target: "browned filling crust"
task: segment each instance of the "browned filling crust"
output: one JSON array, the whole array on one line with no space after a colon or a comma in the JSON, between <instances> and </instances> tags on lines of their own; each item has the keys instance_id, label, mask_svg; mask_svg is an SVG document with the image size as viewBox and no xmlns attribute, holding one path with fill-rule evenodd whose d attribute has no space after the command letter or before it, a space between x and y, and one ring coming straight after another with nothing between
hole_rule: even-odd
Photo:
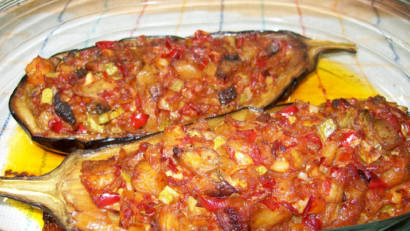
<instances>
[{"instance_id":1,"label":"browned filling crust","mask_svg":"<svg viewBox=\"0 0 410 231\"><path fill-rule=\"evenodd\" d=\"M299 101L281 111L252 118L242 122L227 116L224 124L211 131L205 120L199 120L191 127L173 126L165 129L163 139L158 143L142 143L138 149L127 153L122 149L119 154L107 160L83 161L80 179L98 210L98 228L117 227L138 230L310 230L327 229L365 223L396 216L410 211L409 148L410 117L406 114L407 109L385 101L384 97L376 96L363 101L352 99L340 99L327 102L319 107ZM79 228L94 227L90 215L85 212L77 212L74 218ZM89 218L91 224L84 222Z\"/></svg>"}]
</instances>

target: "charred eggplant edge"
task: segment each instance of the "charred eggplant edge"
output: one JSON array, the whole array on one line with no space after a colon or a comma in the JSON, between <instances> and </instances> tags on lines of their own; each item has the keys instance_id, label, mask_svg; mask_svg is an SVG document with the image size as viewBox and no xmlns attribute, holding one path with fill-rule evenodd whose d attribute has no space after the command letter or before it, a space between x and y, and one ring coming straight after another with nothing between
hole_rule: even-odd
<instances>
[{"instance_id":1,"label":"charred eggplant edge","mask_svg":"<svg viewBox=\"0 0 410 231\"><path fill-rule=\"evenodd\" d=\"M118 138L106 137L89 141L82 141L74 137L64 137L54 138L34 135L30 130L30 126L25 123L23 119L19 116L18 107L14 105L13 101L16 100L16 94L19 88L23 87L28 77L24 75L11 95L9 102L9 109L12 116L24 131L30 136L31 140L46 150L49 151L65 155L80 149L94 149L108 145L125 143L140 139L148 134L140 134L142 135L135 134L131 136L121 137ZM314 71L317 65L319 55L325 51L330 52L333 50L340 50L352 53L356 53L356 49L351 48L349 49L326 49L320 52L318 52L312 66L307 65L305 72L298 76L294 77L286 87L281 92L278 97L264 107L264 108L276 104L278 101L287 97L291 94L305 77ZM295 36L299 39L301 43L307 46L306 41L314 41L314 40L293 32L284 30L272 31L266 31L250 30L248 31L230 32L232 31L210 33L213 37L224 36L235 36L250 33L273 34L283 34ZM57 53L51 57L63 56L69 52L80 51L96 47L94 46L81 49L74 49ZM154 38L159 38L170 37L176 39L185 39L181 37L165 35L157 36L148 36ZM138 37L131 37L118 40L120 42L137 38Z\"/></svg>"}]
</instances>

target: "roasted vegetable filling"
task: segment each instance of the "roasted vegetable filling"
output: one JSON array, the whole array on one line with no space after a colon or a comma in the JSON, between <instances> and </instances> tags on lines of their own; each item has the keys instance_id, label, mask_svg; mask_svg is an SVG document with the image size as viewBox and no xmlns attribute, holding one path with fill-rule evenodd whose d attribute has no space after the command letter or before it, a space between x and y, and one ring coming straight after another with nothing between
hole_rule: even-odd
<instances>
[{"instance_id":1,"label":"roasted vegetable filling","mask_svg":"<svg viewBox=\"0 0 410 231\"><path fill-rule=\"evenodd\" d=\"M95 47L54 56L48 59L37 57L25 68L29 83L25 90L30 99L30 109L38 121L38 125L45 131L63 134L110 134L121 136L128 134L145 134L163 130L165 126L188 123L199 117L209 117L226 113L259 101L258 96L271 90L267 85L274 86L276 79L290 67L287 66L292 58L302 59L294 62L298 65L307 64L305 58L306 47L292 34L265 35L257 32L241 33L234 36L224 35L211 35L202 31L197 31L194 36L183 39L175 37L148 37L144 36L120 41L105 41L97 42ZM286 86L277 86L280 93Z\"/></svg>"},{"instance_id":2,"label":"roasted vegetable filling","mask_svg":"<svg viewBox=\"0 0 410 231\"><path fill-rule=\"evenodd\" d=\"M238 121L227 115L224 123L212 131L205 120L199 120L191 126L171 126L164 129L164 138L158 143L141 143L138 150L130 151L122 150L109 160L83 161L80 179L100 213L99 224L113 225L128 229L147 230L311 230L328 229L371 222L399 215L410 211L409 149L410 141L408 134L410 126L410 117L406 114L407 109L386 101L382 96L376 96L363 101L352 99L337 99L318 106L299 101L281 111L252 117L244 121ZM79 220L88 214L79 212L74 219Z\"/></svg>"}]
</instances>

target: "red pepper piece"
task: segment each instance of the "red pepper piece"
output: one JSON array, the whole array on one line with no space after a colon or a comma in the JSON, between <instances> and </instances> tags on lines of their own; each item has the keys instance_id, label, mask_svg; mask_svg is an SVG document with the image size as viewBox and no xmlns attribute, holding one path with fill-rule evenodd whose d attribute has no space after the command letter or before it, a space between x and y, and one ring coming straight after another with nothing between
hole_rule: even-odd
<instances>
[{"instance_id":1,"label":"red pepper piece","mask_svg":"<svg viewBox=\"0 0 410 231\"><path fill-rule=\"evenodd\" d=\"M87 129L83 124L79 124L77 128L77 133L82 134L83 134L87 133Z\"/></svg>"},{"instance_id":2,"label":"red pepper piece","mask_svg":"<svg viewBox=\"0 0 410 231\"><path fill-rule=\"evenodd\" d=\"M294 105L292 103L292 105L284 109L283 110L281 113L281 115L287 118L288 117L295 114L296 112L297 114L298 108Z\"/></svg>"},{"instance_id":3,"label":"red pepper piece","mask_svg":"<svg viewBox=\"0 0 410 231\"><path fill-rule=\"evenodd\" d=\"M178 171L177 167L174 162L170 159L168 159L168 166L171 170L173 173L177 173L179 170Z\"/></svg>"},{"instance_id":4,"label":"red pepper piece","mask_svg":"<svg viewBox=\"0 0 410 231\"><path fill-rule=\"evenodd\" d=\"M48 122L49 129L50 128L56 133L60 133L63 127L63 122L58 118L56 118Z\"/></svg>"},{"instance_id":5,"label":"red pepper piece","mask_svg":"<svg viewBox=\"0 0 410 231\"><path fill-rule=\"evenodd\" d=\"M145 125L146 124L149 117L149 115L148 114L138 113L131 117L131 123L134 128L137 129Z\"/></svg>"},{"instance_id":6,"label":"red pepper piece","mask_svg":"<svg viewBox=\"0 0 410 231\"><path fill-rule=\"evenodd\" d=\"M319 145L320 146L319 149L319 151L322 147L322 143L319 137L316 133L313 132L308 134L304 137L309 141Z\"/></svg>"},{"instance_id":7,"label":"red pepper piece","mask_svg":"<svg viewBox=\"0 0 410 231\"><path fill-rule=\"evenodd\" d=\"M350 131L344 135L341 146L345 147L349 146L352 142L358 139L356 132L352 131Z\"/></svg>"},{"instance_id":8,"label":"red pepper piece","mask_svg":"<svg viewBox=\"0 0 410 231\"><path fill-rule=\"evenodd\" d=\"M182 58L182 50L176 49L171 49L169 53L167 54L165 54L161 55L161 58L171 58L171 60L180 59Z\"/></svg>"},{"instance_id":9,"label":"red pepper piece","mask_svg":"<svg viewBox=\"0 0 410 231\"><path fill-rule=\"evenodd\" d=\"M299 211L290 204L291 203L285 202L281 202L285 208L286 208L291 212L296 215L300 215Z\"/></svg>"},{"instance_id":10,"label":"red pepper piece","mask_svg":"<svg viewBox=\"0 0 410 231\"><path fill-rule=\"evenodd\" d=\"M216 198L204 196L200 196L199 199L204 207L208 210L208 211L213 212L220 209L227 207L228 203L228 200L225 198L218 199Z\"/></svg>"},{"instance_id":11,"label":"red pepper piece","mask_svg":"<svg viewBox=\"0 0 410 231\"><path fill-rule=\"evenodd\" d=\"M321 223L320 219L316 218L315 214L309 214L309 215L302 219L302 224L306 226L312 230L320 230L322 226L322 221Z\"/></svg>"},{"instance_id":12,"label":"red pepper piece","mask_svg":"<svg viewBox=\"0 0 410 231\"><path fill-rule=\"evenodd\" d=\"M371 179L368 186L370 190L371 189L380 187L384 188L388 188L388 185L379 178L376 174L372 173L371 174Z\"/></svg>"},{"instance_id":13,"label":"red pepper piece","mask_svg":"<svg viewBox=\"0 0 410 231\"><path fill-rule=\"evenodd\" d=\"M101 50L105 49L109 49L118 48L119 46L119 42L115 41L101 41L96 43L96 47L100 49Z\"/></svg>"},{"instance_id":14,"label":"red pepper piece","mask_svg":"<svg viewBox=\"0 0 410 231\"><path fill-rule=\"evenodd\" d=\"M270 210L274 211L279 208L281 204L278 202L269 200L265 200L261 202L266 205Z\"/></svg>"},{"instance_id":15,"label":"red pepper piece","mask_svg":"<svg viewBox=\"0 0 410 231\"><path fill-rule=\"evenodd\" d=\"M120 194L113 192L106 192L108 193L104 193L99 196L96 205L98 206L96 207L102 208L106 206L114 204L120 201Z\"/></svg>"},{"instance_id":16,"label":"red pepper piece","mask_svg":"<svg viewBox=\"0 0 410 231\"><path fill-rule=\"evenodd\" d=\"M308 213L311 208L313 203L313 199L312 196L310 196L308 201L302 213L302 217L306 217Z\"/></svg>"}]
</instances>

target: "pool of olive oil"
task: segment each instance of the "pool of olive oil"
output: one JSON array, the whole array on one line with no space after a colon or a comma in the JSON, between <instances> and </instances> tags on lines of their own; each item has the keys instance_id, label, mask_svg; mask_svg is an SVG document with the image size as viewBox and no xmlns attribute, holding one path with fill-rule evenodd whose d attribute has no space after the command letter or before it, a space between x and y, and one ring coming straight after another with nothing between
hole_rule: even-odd
<instances>
[{"instance_id":1,"label":"pool of olive oil","mask_svg":"<svg viewBox=\"0 0 410 231\"><path fill-rule=\"evenodd\" d=\"M367 80L340 64L325 59L321 59L318 64L317 69L303 80L297 89L285 100L278 103L294 102L296 100L303 100L318 105L329 99L354 97L359 99L377 95L377 93ZM27 172L28 174L41 175L48 173L59 165L65 156L45 151L45 150L33 143L21 128L17 128L14 134L9 141L9 148L5 164L3 171L10 169L15 172ZM12 206L17 207L26 214L31 219L38 221L40 228L43 224L41 210L35 209L30 206L10 199L6 202Z\"/></svg>"}]
</instances>

